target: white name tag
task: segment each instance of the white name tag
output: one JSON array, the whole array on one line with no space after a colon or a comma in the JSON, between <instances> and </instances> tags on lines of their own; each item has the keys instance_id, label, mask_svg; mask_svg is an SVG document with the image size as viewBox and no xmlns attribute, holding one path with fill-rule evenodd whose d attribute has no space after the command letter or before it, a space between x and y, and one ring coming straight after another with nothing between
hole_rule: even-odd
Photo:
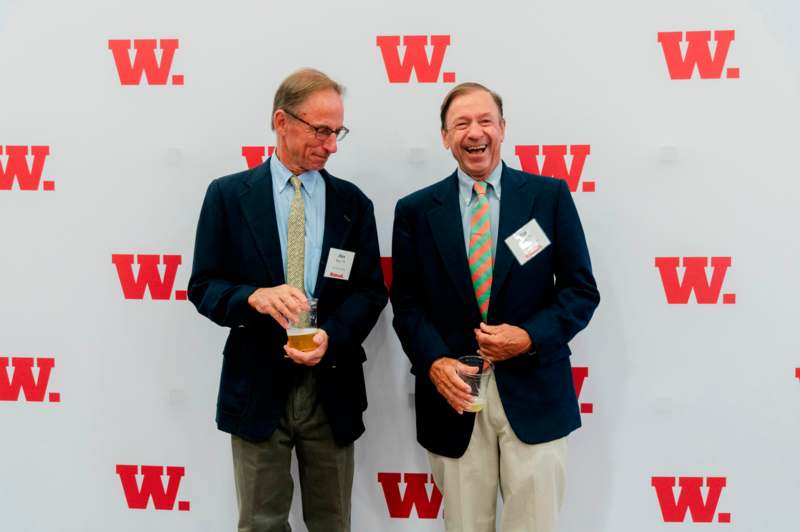
<instances>
[{"instance_id":1,"label":"white name tag","mask_svg":"<svg viewBox=\"0 0 800 532\"><path fill-rule=\"evenodd\" d=\"M355 255L355 252L331 248L328 257L324 274L324 277L342 280L349 280L350 275Z\"/></svg>"},{"instance_id":2,"label":"white name tag","mask_svg":"<svg viewBox=\"0 0 800 532\"><path fill-rule=\"evenodd\" d=\"M550 242L548 238L535 219L532 219L506 239L505 242L519 263L523 265L548 246Z\"/></svg>"}]
</instances>

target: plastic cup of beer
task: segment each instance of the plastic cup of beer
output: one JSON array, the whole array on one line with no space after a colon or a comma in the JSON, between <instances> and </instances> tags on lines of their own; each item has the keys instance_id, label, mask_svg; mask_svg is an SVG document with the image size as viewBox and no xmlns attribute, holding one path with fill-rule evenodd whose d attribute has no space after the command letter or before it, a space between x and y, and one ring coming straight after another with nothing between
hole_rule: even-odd
<instances>
[{"instance_id":1,"label":"plastic cup of beer","mask_svg":"<svg viewBox=\"0 0 800 532\"><path fill-rule=\"evenodd\" d=\"M492 362L485 358L478 356L465 356L457 359L462 364L469 367L471 371L466 371L458 370L458 374L461 379L470 386L472 398L472 402L466 411L476 413L482 410L486 402L487 388L489 379L493 370L493 366Z\"/></svg>"},{"instance_id":2,"label":"plastic cup of beer","mask_svg":"<svg viewBox=\"0 0 800 532\"><path fill-rule=\"evenodd\" d=\"M290 322L287 330L288 346L301 351L312 351L318 347L313 338L318 331L317 316L317 298L308 298L309 310L300 312L297 321Z\"/></svg>"}]
</instances>

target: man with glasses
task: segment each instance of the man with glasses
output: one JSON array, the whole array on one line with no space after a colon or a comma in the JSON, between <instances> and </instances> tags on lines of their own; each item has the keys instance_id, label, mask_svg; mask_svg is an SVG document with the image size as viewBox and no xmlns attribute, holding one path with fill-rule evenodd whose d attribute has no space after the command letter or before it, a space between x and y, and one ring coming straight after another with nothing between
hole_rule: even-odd
<instances>
[{"instance_id":1,"label":"man with glasses","mask_svg":"<svg viewBox=\"0 0 800 532\"><path fill-rule=\"evenodd\" d=\"M495 532L498 487L504 502L501 531L554 532L564 489L566 435L580 426L580 416L570 368L568 342L587 325L599 301L583 230L566 181L527 174L507 167L499 157L505 129L501 96L477 83L463 83L446 95L440 111L442 141L459 165L450 176L400 200L396 206L393 237L393 323L416 377L417 440L426 448L436 484L442 490L446 530L453 532ZM495 364L485 388L485 403L476 415L469 387L457 374L471 372L455 358L477 353Z\"/></svg>"},{"instance_id":2,"label":"man with glasses","mask_svg":"<svg viewBox=\"0 0 800 532\"><path fill-rule=\"evenodd\" d=\"M363 414L367 404L362 364L366 358L362 344L388 300L381 270L373 203L353 184L330 175L323 167L349 131L343 124L342 86L317 70L303 69L288 76L275 93L271 125L278 139L274 156L258 167L213 181L208 188L198 223L189 297L201 314L230 330L224 350L216 418L218 429L231 434L240 532L287 531L293 486L290 470L292 448L297 453L304 520L310 532L350 531L350 505L354 466L353 443L364 431ZM286 327L308 308L310 297L318 299L318 331L313 338L316 348L305 352L287 346Z\"/></svg>"}]
</instances>

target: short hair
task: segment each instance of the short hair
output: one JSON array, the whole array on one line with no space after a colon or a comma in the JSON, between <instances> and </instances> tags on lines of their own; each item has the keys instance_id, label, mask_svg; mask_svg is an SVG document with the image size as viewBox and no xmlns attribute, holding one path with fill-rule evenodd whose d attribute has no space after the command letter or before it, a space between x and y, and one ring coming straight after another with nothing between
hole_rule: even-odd
<instances>
[{"instance_id":1,"label":"short hair","mask_svg":"<svg viewBox=\"0 0 800 532\"><path fill-rule=\"evenodd\" d=\"M344 92L344 87L319 70L308 68L304 68L291 73L281 84L275 94L272 115L270 119L271 130L275 130L274 116L277 109L283 109L297 115L297 108L314 93L325 90L331 89L341 96Z\"/></svg>"},{"instance_id":2,"label":"short hair","mask_svg":"<svg viewBox=\"0 0 800 532\"><path fill-rule=\"evenodd\" d=\"M497 105L501 119L503 119L503 106L502 99L498 94L481 84L474 82L464 82L451 89L445 97L441 107L440 115L442 131L446 131L446 116L450 106L457 97L481 90L490 94Z\"/></svg>"}]
</instances>

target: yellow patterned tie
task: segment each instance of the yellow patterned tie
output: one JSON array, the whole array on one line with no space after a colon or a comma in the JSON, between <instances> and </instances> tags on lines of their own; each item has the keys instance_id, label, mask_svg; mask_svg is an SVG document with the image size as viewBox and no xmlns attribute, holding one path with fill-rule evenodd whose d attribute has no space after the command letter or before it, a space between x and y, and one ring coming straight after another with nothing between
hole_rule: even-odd
<instances>
[{"instance_id":1,"label":"yellow patterned tie","mask_svg":"<svg viewBox=\"0 0 800 532\"><path fill-rule=\"evenodd\" d=\"M301 189L301 182L299 178L293 175L290 179L291 183L294 188L294 196L292 200L288 219L287 266L287 283L292 286L304 291L304 252L305 248L304 205Z\"/></svg>"}]
</instances>

